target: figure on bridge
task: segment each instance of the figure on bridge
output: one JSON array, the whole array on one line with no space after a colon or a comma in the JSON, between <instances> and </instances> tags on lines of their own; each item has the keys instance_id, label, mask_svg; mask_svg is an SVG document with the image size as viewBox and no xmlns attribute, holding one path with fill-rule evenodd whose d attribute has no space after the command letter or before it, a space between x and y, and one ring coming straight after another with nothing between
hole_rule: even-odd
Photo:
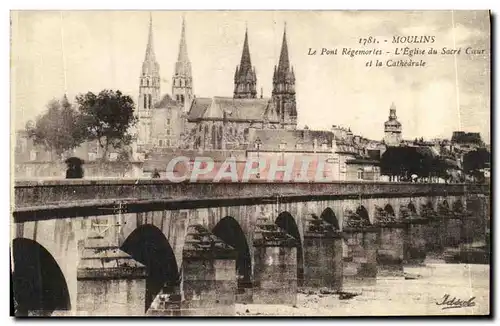
<instances>
[{"instance_id":1,"label":"figure on bridge","mask_svg":"<svg viewBox=\"0 0 500 326\"><path fill-rule=\"evenodd\" d=\"M68 167L66 171L66 179L74 179L83 178L84 174L83 170L82 165L84 161L77 157L70 157L64 162L66 163Z\"/></svg>"}]
</instances>

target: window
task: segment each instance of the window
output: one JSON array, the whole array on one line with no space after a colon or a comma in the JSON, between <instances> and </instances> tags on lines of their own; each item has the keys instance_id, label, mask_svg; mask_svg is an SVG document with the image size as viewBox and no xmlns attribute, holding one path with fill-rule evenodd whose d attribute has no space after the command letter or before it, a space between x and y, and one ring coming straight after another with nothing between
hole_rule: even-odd
<instances>
[{"instance_id":1,"label":"window","mask_svg":"<svg viewBox=\"0 0 500 326\"><path fill-rule=\"evenodd\" d=\"M184 95L180 95L181 99L181 102L184 103Z\"/></svg>"},{"instance_id":2,"label":"window","mask_svg":"<svg viewBox=\"0 0 500 326\"><path fill-rule=\"evenodd\" d=\"M166 131L167 136L168 135L170 135L170 131L168 128Z\"/></svg>"},{"instance_id":3,"label":"window","mask_svg":"<svg viewBox=\"0 0 500 326\"><path fill-rule=\"evenodd\" d=\"M359 180L363 180L363 171L362 169L358 169L357 174L357 179Z\"/></svg>"},{"instance_id":4,"label":"window","mask_svg":"<svg viewBox=\"0 0 500 326\"><path fill-rule=\"evenodd\" d=\"M176 100L179 102L180 101L180 97L178 93L176 96Z\"/></svg>"},{"instance_id":5,"label":"window","mask_svg":"<svg viewBox=\"0 0 500 326\"><path fill-rule=\"evenodd\" d=\"M170 125L170 121L171 123L170 119L167 119L167 125Z\"/></svg>"},{"instance_id":6,"label":"window","mask_svg":"<svg viewBox=\"0 0 500 326\"><path fill-rule=\"evenodd\" d=\"M164 146L163 145L163 140L159 140L158 142L160 147Z\"/></svg>"},{"instance_id":7,"label":"window","mask_svg":"<svg viewBox=\"0 0 500 326\"><path fill-rule=\"evenodd\" d=\"M148 94L144 95L144 103L143 108L146 109L147 107L147 95Z\"/></svg>"},{"instance_id":8,"label":"window","mask_svg":"<svg viewBox=\"0 0 500 326\"><path fill-rule=\"evenodd\" d=\"M21 152L25 152L27 148L27 139L25 138L21 138L20 141L20 148Z\"/></svg>"},{"instance_id":9,"label":"window","mask_svg":"<svg viewBox=\"0 0 500 326\"><path fill-rule=\"evenodd\" d=\"M170 140L167 139L166 142L166 146L169 147L170 147Z\"/></svg>"},{"instance_id":10,"label":"window","mask_svg":"<svg viewBox=\"0 0 500 326\"><path fill-rule=\"evenodd\" d=\"M146 85L149 86L149 79L146 80Z\"/></svg>"}]
</instances>

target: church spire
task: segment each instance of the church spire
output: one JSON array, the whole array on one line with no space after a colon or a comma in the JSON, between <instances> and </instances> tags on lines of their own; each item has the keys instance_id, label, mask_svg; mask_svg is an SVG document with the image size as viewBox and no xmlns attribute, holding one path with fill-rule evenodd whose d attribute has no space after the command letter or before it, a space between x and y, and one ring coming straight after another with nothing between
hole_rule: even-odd
<instances>
[{"instance_id":1,"label":"church spire","mask_svg":"<svg viewBox=\"0 0 500 326\"><path fill-rule=\"evenodd\" d=\"M287 42L286 33L286 22L285 24L282 45L281 50L278 67L278 71L283 72L288 72L290 65L289 59Z\"/></svg>"},{"instance_id":2,"label":"church spire","mask_svg":"<svg viewBox=\"0 0 500 326\"><path fill-rule=\"evenodd\" d=\"M150 14L149 21L148 38L146 47L145 58L142 64L142 68L139 83L139 96L137 104L138 115L138 142L141 144L145 144L149 143L151 134L151 120L150 112L159 100L160 94L160 67L156 60L155 56L153 38L153 26L152 15Z\"/></svg>"},{"instance_id":3,"label":"church spire","mask_svg":"<svg viewBox=\"0 0 500 326\"><path fill-rule=\"evenodd\" d=\"M142 68L142 75L159 75L159 66L156 61L154 49L153 34L153 29L152 16L150 13L149 26L148 41L147 43L145 57Z\"/></svg>"},{"instance_id":4,"label":"church spire","mask_svg":"<svg viewBox=\"0 0 500 326\"><path fill-rule=\"evenodd\" d=\"M188 112L193 96L193 86L191 66L188 55L186 37L186 25L184 17L182 17L181 37L180 37L178 57L175 67L172 84L172 96L176 101L184 106L184 111Z\"/></svg>"},{"instance_id":5,"label":"church spire","mask_svg":"<svg viewBox=\"0 0 500 326\"><path fill-rule=\"evenodd\" d=\"M235 81L234 98L256 98L257 93L256 90L256 85L257 81L256 77L255 68L251 64L251 60L249 48L248 35L248 28L246 28L244 41L240 65L236 67L235 76Z\"/></svg>"},{"instance_id":6,"label":"church spire","mask_svg":"<svg viewBox=\"0 0 500 326\"><path fill-rule=\"evenodd\" d=\"M146 61L155 61L154 45L153 40L153 33L152 20L152 16L150 13L149 28L148 41L146 49L145 60Z\"/></svg>"},{"instance_id":7,"label":"church spire","mask_svg":"<svg viewBox=\"0 0 500 326\"><path fill-rule=\"evenodd\" d=\"M287 39L286 22L285 24L281 49L278 65L274 67L272 96L276 112L278 116L282 128L288 128L295 129L297 124L297 112L295 96L295 75L293 69L290 64L288 49Z\"/></svg>"},{"instance_id":8,"label":"church spire","mask_svg":"<svg viewBox=\"0 0 500 326\"><path fill-rule=\"evenodd\" d=\"M183 16L182 20L181 39L180 38L179 49L178 57L177 61L180 62L189 62L189 58L188 57L186 41L185 34L185 20Z\"/></svg>"},{"instance_id":9,"label":"church spire","mask_svg":"<svg viewBox=\"0 0 500 326\"><path fill-rule=\"evenodd\" d=\"M240 70L244 70L246 72L251 69L251 61L249 49L248 40L248 29L246 29L244 42L242 54L240 64Z\"/></svg>"}]
</instances>

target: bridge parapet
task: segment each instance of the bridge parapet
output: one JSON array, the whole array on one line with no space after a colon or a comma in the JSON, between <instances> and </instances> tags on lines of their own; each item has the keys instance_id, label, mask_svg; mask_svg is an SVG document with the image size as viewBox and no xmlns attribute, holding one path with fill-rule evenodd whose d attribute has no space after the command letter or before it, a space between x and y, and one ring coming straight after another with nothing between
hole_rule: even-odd
<instances>
[{"instance_id":1,"label":"bridge parapet","mask_svg":"<svg viewBox=\"0 0 500 326\"><path fill-rule=\"evenodd\" d=\"M452 184L365 182L301 183L289 183L283 182L275 183L261 182L235 183L191 182L175 183L164 180L84 180L19 181L15 182L15 209L42 206L89 202L100 202L112 200L124 201L163 200L178 201L228 199L234 198L239 200L250 199L254 200L281 197L283 201L315 197L322 199L342 197L346 198L371 197L403 197L423 195L431 196L438 195L489 194L489 185Z\"/></svg>"}]
</instances>

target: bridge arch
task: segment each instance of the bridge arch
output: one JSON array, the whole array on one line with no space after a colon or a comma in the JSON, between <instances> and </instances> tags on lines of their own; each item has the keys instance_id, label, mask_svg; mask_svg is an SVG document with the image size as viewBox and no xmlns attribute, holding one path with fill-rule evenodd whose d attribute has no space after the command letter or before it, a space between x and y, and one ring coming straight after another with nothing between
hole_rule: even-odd
<instances>
[{"instance_id":1,"label":"bridge arch","mask_svg":"<svg viewBox=\"0 0 500 326\"><path fill-rule=\"evenodd\" d=\"M23 238L17 238L13 240L13 284L15 296L14 296L17 306L17 315L26 315L30 312L47 316L52 314L56 310L71 310L71 302L67 282L60 267L47 249L34 240Z\"/></svg>"},{"instance_id":2,"label":"bridge arch","mask_svg":"<svg viewBox=\"0 0 500 326\"><path fill-rule=\"evenodd\" d=\"M415 205L411 202L407 205L407 209L408 208L410 212L415 213L417 213L417 209Z\"/></svg>"},{"instance_id":3,"label":"bridge arch","mask_svg":"<svg viewBox=\"0 0 500 326\"><path fill-rule=\"evenodd\" d=\"M297 283L299 287L303 284L304 274L304 267L303 248L300 234L299 229L295 220L289 212L285 211L280 213L277 218L275 222L278 226L299 242L297 249Z\"/></svg>"},{"instance_id":4,"label":"bridge arch","mask_svg":"<svg viewBox=\"0 0 500 326\"><path fill-rule=\"evenodd\" d=\"M435 218L436 212L435 208L434 210L434 205L432 201L431 200L427 200L426 202L421 204L420 215L424 218Z\"/></svg>"},{"instance_id":5,"label":"bridge arch","mask_svg":"<svg viewBox=\"0 0 500 326\"><path fill-rule=\"evenodd\" d=\"M447 214L450 210L449 204L447 200L443 200L438 206L438 211L439 215Z\"/></svg>"},{"instance_id":6,"label":"bridge arch","mask_svg":"<svg viewBox=\"0 0 500 326\"><path fill-rule=\"evenodd\" d=\"M340 227L339 222L335 214L331 208L329 207L328 207L322 211L320 218L323 220L331 224L336 230L340 230Z\"/></svg>"},{"instance_id":7,"label":"bridge arch","mask_svg":"<svg viewBox=\"0 0 500 326\"><path fill-rule=\"evenodd\" d=\"M390 204L386 204L384 208L384 211L388 214L394 216L395 216L395 212L393 208Z\"/></svg>"},{"instance_id":8,"label":"bridge arch","mask_svg":"<svg viewBox=\"0 0 500 326\"><path fill-rule=\"evenodd\" d=\"M456 199L458 200L455 200L452 206L452 210L455 212L460 212L464 211L464 206L461 200L460 199Z\"/></svg>"},{"instance_id":9,"label":"bridge arch","mask_svg":"<svg viewBox=\"0 0 500 326\"><path fill-rule=\"evenodd\" d=\"M175 255L166 237L156 226L149 224L144 224L135 229L122 244L121 249L126 252L136 260L146 266L147 273L146 289L145 312L149 308L156 295L165 287L171 291L180 284L180 277Z\"/></svg>"},{"instance_id":10,"label":"bridge arch","mask_svg":"<svg viewBox=\"0 0 500 326\"><path fill-rule=\"evenodd\" d=\"M213 234L235 249L237 252L236 268L238 280L238 288L244 288L251 287L252 283L252 264L250 252L246 237L239 223L231 216L226 216L218 222L212 230Z\"/></svg>"},{"instance_id":11,"label":"bridge arch","mask_svg":"<svg viewBox=\"0 0 500 326\"><path fill-rule=\"evenodd\" d=\"M356 210L356 214L363 220L367 222L369 223L367 224L371 224L371 222L369 218L369 214L367 210L363 205L359 205Z\"/></svg>"}]
</instances>

